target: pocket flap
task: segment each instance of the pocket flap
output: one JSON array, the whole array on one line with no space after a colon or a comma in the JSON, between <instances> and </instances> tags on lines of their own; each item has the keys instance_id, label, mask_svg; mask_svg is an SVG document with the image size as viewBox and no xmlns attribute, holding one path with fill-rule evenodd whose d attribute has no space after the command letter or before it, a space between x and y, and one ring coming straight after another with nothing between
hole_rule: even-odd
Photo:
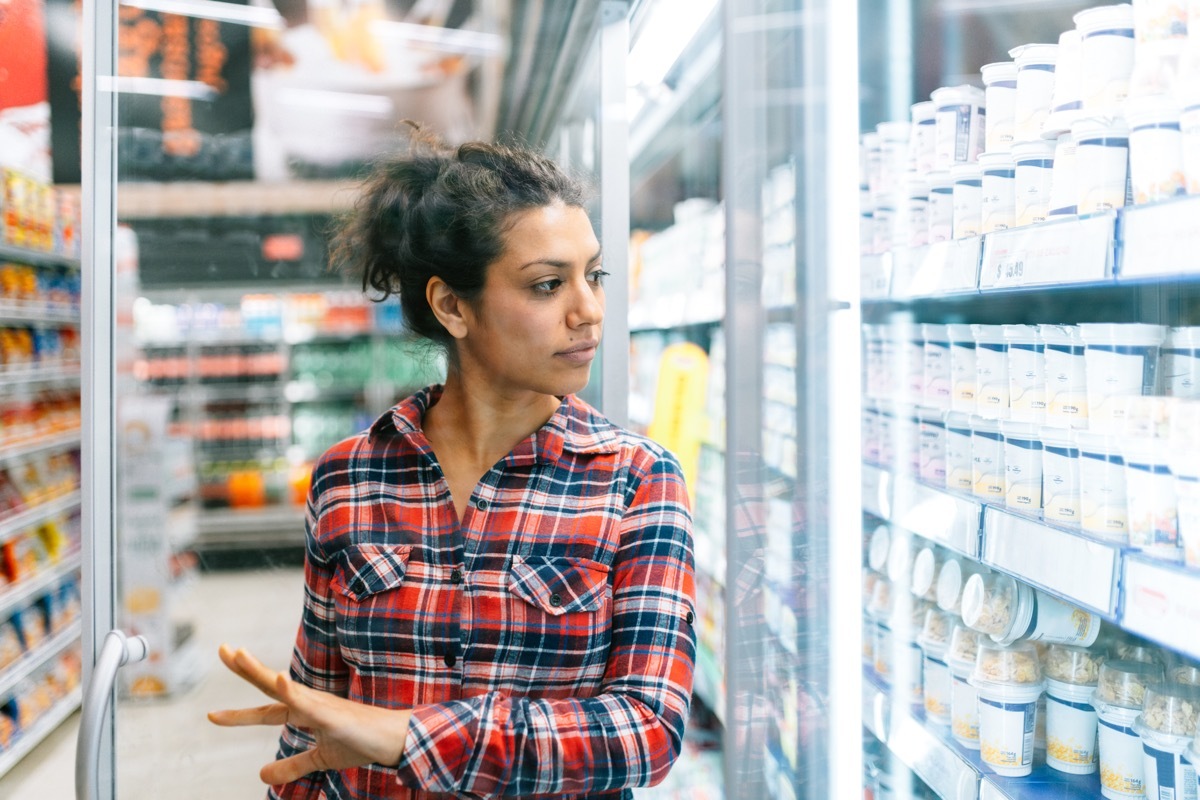
<instances>
[{"instance_id":1,"label":"pocket flap","mask_svg":"<svg viewBox=\"0 0 1200 800\"><path fill-rule=\"evenodd\" d=\"M406 572L412 546L364 545L350 546L343 551L344 564L341 590L343 594L360 601L372 595L395 588L400 585Z\"/></svg>"},{"instance_id":2,"label":"pocket flap","mask_svg":"<svg viewBox=\"0 0 1200 800\"><path fill-rule=\"evenodd\" d=\"M575 557L521 556L513 556L509 588L512 593L549 614L556 616L571 612L594 611L600 608L604 600L609 569L606 565L588 559Z\"/></svg>"}]
</instances>

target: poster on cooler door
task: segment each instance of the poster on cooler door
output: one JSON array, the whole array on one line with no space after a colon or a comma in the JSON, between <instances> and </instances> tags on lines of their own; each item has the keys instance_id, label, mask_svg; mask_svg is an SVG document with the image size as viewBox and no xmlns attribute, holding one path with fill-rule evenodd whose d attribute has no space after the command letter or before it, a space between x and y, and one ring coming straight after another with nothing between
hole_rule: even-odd
<instances>
[{"instance_id":1,"label":"poster on cooler door","mask_svg":"<svg viewBox=\"0 0 1200 800\"><path fill-rule=\"evenodd\" d=\"M50 147L50 108L48 100L46 39L43 0L0 0L0 167L8 167L43 182L49 181L51 168Z\"/></svg>"}]
</instances>

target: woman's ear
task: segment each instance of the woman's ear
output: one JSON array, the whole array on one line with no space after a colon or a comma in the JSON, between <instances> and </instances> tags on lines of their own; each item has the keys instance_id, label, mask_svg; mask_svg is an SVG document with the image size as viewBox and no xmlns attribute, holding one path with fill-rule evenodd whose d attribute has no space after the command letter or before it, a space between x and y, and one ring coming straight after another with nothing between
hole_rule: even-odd
<instances>
[{"instance_id":1,"label":"woman's ear","mask_svg":"<svg viewBox=\"0 0 1200 800\"><path fill-rule=\"evenodd\" d=\"M426 295L427 301L435 316L447 331L456 339L462 339L466 337L468 330L468 310L465 303L441 278L434 276L429 279L426 288Z\"/></svg>"}]
</instances>

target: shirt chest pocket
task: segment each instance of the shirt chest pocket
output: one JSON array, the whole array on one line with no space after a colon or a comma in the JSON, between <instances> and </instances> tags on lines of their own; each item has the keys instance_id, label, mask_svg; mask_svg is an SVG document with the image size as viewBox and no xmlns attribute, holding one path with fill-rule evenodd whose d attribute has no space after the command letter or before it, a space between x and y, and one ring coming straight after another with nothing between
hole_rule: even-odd
<instances>
[{"instance_id":1,"label":"shirt chest pocket","mask_svg":"<svg viewBox=\"0 0 1200 800\"><path fill-rule=\"evenodd\" d=\"M412 598L419 590L419 581L410 561L412 546L393 546L364 544L347 547L341 554L341 562L335 570L331 583L336 608L338 637L344 659L362 669L395 666L405 653L411 653L422 623L417 613L421 605L412 602Z\"/></svg>"}]
</instances>

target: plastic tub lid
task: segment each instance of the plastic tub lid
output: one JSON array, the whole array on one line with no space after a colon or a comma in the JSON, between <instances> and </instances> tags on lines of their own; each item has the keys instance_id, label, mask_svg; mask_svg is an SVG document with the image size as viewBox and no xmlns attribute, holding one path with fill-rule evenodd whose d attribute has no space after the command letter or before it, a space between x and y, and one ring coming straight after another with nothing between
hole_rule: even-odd
<instances>
[{"instance_id":1,"label":"plastic tub lid","mask_svg":"<svg viewBox=\"0 0 1200 800\"><path fill-rule=\"evenodd\" d=\"M1019 600L1017 582L1011 577L997 573L971 575L965 582L961 601L963 622L975 630L990 635L1005 636L1012 630L1018 614Z\"/></svg>"},{"instance_id":2,"label":"plastic tub lid","mask_svg":"<svg viewBox=\"0 0 1200 800\"><path fill-rule=\"evenodd\" d=\"M1009 342L1014 342L1022 344L1036 344L1041 342L1038 327L1034 325L1014 324L1007 324L1002 326L1003 334L1004 338Z\"/></svg>"},{"instance_id":3,"label":"plastic tub lid","mask_svg":"<svg viewBox=\"0 0 1200 800\"><path fill-rule=\"evenodd\" d=\"M1071 126L1072 135L1077 140L1092 136L1110 136L1120 138L1128 137L1129 131L1129 125L1123 117L1115 116L1089 116L1076 119Z\"/></svg>"},{"instance_id":4,"label":"plastic tub lid","mask_svg":"<svg viewBox=\"0 0 1200 800\"><path fill-rule=\"evenodd\" d=\"M1043 324L1038 326L1039 334L1046 343L1074 345L1082 345L1083 341L1078 327L1073 325L1063 325Z\"/></svg>"},{"instance_id":5,"label":"plastic tub lid","mask_svg":"<svg viewBox=\"0 0 1200 800\"><path fill-rule=\"evenodd\" d=\"M936 188L945 188L953 185L953 179L949 171L943 170L930 172L926 176L931 189Z\"/></svg>"},{"instance_id":6,"label":"plastic tub lid","mask_svg":"<svg viewBox=\"0 0 1200 800\"><path fill-rule=\"evenodd\" d=\"M1134 15L1132 6L1128 4L1117 4L1091 8L1079 12L1074 15L1073 20L1077 28L1085 35L1092 31L1110 29L1132 29L1134 25Z\"/></svg>"},{"instance_id":7,"label":"plastic tub lid","mask_svg":"<svg viewBox=\"0 0 1200 800\"><path fill-rule=\"evenodd\" d=\"M1057 428L1049 426L1041 426L1039 429L1039 435L1044 447L1071 448L1077 448L1077 441L1073 430L1069 428Z\"/></svg>"},{"instance_id":8,"label":"plastic tub lid","mask_svg":"<svg viewBox=\"0 0 1200 800\"><path fill-rule=\"evenodd\" d=\"M878 123L876 130L883 142L896 142L907 141L909 137L911 123L904 121L889 121Z\"/></svg>"},{"instance_id":9,"label":"plastic tub lid","mask_svg":"<svg viewBox=\"0 0 1200 800\"><path fill-rule=\"evenodd\" d=\"M960 671L969 671L973 669L977 659L978 650L980 643L985 637L961 623L955 622L950 635L950 642L947 654L947 660L950 665Z\"/></svg>"},{"instance_id":10,"label":"plastic tub lid","mask_svg":"<svg viewBox=\"0 0 1200 800\"><path fill-rule=\"evenodd\" d=\"M950 171L955 182L966 180L979 179L982 173L980 166L977 162L966 162L953 165Z\"/></svg>"},{"instance_id":11,"label":"plastic tub lid","mask_svg":"<svg viewBox=\"0 0 1200 800\"><path fill-rule=\"evenodd\" d=\"M976 415L971 415L970 420L970 424L972 431L976 431L988 433L1000 433L999 420L984 417Z\"/></svg>"},{"instance_id":12,"label":"plastic tub lid","mask_svg":"<svg viewBox=\"0 0 1200 800\"><path fill-rule=\"evenodd\" d=\"M1169 683L1161 683L1147 686L1141 714L1137 721L1147 730L1166 735L1191 738L1196 734L1198 716L1200 716L1200 688L1189 684Z\"/></svg>"},{"instance_id":13,"label":"plastic tub lid","mask_svg":"<svg viewBox=\"0 0 1200 800\"><path fill-rule=\"evenodd\" d=\"M1171 682L1180 683L1196 686L1200 686L1200 664L1186 660L1182 660L1174 664L1169 668L1167 677Z\"/></svg>"},{"instance_id":14,"label":"plastic tub lid","mask_svg":"<svg viewBox=\"0 0 1200 800\"><path fill-rule=\"evenodd\" d=\"M925 341L945 342L949 342L948 326L943 324L931 323L924 323L921 327Z\"/></svg>"},{"instance_id":15,"label":"plastic tub lid","mask_svg":"<svg viewBox=\"0 0 1200 800\"><path fill-rule=\"evenodd\" d=\"M1159 123L1179 123L1182 109L1176 101L1167 95L1144 95L1128 97L1124 107L1124 115L1131 129L1135 129L1141 126Z\"/></svg>"},{"instance_id":16,"label":"plastic tub lid","mask_svg":"<svg viewBox=\"0 0 1200 800\"><path fill-rule=\"evenodd\" d=\"M1157 664L1126 660L1105 661L1100 667L1098 682L1094 697L1096 701L1111 706L1129 709L1140 709L1146 698L1146 691L1148 687L1162 682L1163 668Z\"/></svg>"},{"instance_id":17,"label":"plastic tub lid","mask_svg":"<svg viewBox=\"0 0 1200 800\"><path fill-rule=\"evenodd\" d=\"M936 104L930 100L913 103L910 108L912 116L912 121L915 123L920 121L933 119L936 114Z\"/></svg>"},{"instance_id":18,"label":"plastic tub lid","mask_svg":"<svg viewBox=\"0 0 1200 800\"><path fill-rule=\"evenodd\" d=\"M888 525L882 524L875 528L872 534L868 551L868 562L871 568L877 572L883 573L886 568L890 546L890 529Z\"/></svg>"},{"instance_id":19,"label":"plastic tub lid","mask_svg":"<svg viewBox=\"0 0 1200 800\"><path fill-rule=\"evenodd\" d=\"M1098 681L1100 668L1104 661L1103 655L1095 649L1054 643L1047 648L1043 670L1046 677L1060 683L1094 687Z\"/></svg>"},{"instance_id":20,"label":"plastic tub lid","mask_svg":"<svg viewBox=\"0 0 1200 800\"><path fill-rule=\"evenodd\" d=\"M1168 332L1166 326L1137 323L1081 323L1079 326L1080 334L1086 344L1139 345L1160 345Z\"/></svg>"},{"instance_id":21,"label":"plastic tub lid","mask_svg":"<svg viewBox=\"0 0 1200 800\"><path fill-rule=\"evenodd\" d=\"M1005 439L1012 439L1016 441L1041 441L1040 433L1043 426L1037 423L1007 420L1000 420L1000 427Z\"/></svg>"},{"instance_id":22,"label":"plastic tub lid","mask_svg":"<svg viewBox=\"0 0 1200 800\"><path fill-rule=\"evenodd\" d=\"M981 67L981 77L986 87L997 81L1016 81L1018 71L1016 63L1011 61L987 63Z\"/></svg>"},{"instance_id":23,"label":"plastic tub lid","mask_svg":"<svg viewBox=\"0 0 1200 800\"><path fill-rule=\"evenodd\" d=\"M961 604L961 596L963 581L963 570L961 562L954 558L950 558L942 566L938 574L936 588L936 601L939 607L946 611L957 612Z\"/></svg>"},{"instance_id":24,"label":"plastic tub lid","mask_svg":"<svg viewBox=\"0 0 1200 800\"><path fill-rule=\"evenodd\" d=\"M994 152L986 152L979 155L978 161L982 171L986 174L986 170L1001 167L1010 167L1015 163L1011 152L1007 151L998 151Z\"/></svg>"},{"instance_id":25,"label":"plastic tub lid","mask_svg":"<svg viewBox=\"0 0 1200 800\"><path fill-rule=\"evenodd\" d=\"M946 326L950 342L964 342L974 344L975 342L974 334L972 330L973 326L969 324L951 323Z\"/></svg>"},{"instance_id":26,"label":"plastic tub lid","mask_svg":"<svg viewBox=\"0 0 1200 800\"><path fill-rule=\"evenodd\" d=\"M969 683L983 693L1020 700L1016 695L1033 695L1029 699L1035 699L1045 687L1038 651L1031 642L1017 642L1010 644L1000 644L982 639L979 643L977 659Z\"/></svg>"},{"instance_id":27,"label":"plastic tub lid","mask_svg":"<svg viewBox=\"0 0 1200 800\"><path fill-rule=\"evenodd\" d=\"M983 90L973 85L966 84L958 86L938 88L931 93L931 98L937 107L955 106L969 103L981 107L984 103L985 95Z\"/></svg>"},{"instance_id":28,"label":"plastic tub lid","mask_svg":"<svg viewBox=\"0 0 1200 800\"><path fill-rule=\"evenodd\" d=\"M1015 47L1009 51L1009 56L1013 58L1019 68L1030 64L1053 65L1057 62L1058 45L1047 43L1030 43Z\"/></svg>"},{"instance_id":29,"label":"plastic tub lid","mask_svg":"<svg viewBox=\"0 0 1200 800\"><path fill-rule=\"evenodd\" d=\"M1053 158L1056 148L1056 142L1044 139L1021 142L1014 144L1012 148L1013 159L1018 166L1025 160L1045 160Z\"/></svg>"},{"instance_id":30,"label":"plastic tub lid","mask_svg":"<svg viewBox=\"0 0 1200 800\"><path fill-rule=\"evenodd\" d=\"M1200 348L1200 327L1190 327L1173 327L1168 329L1164 343L1164 347L1188 348Z\"/></svg>"},{"instance_id":31,"label":"plastic tub lid","mask_svg":"<svg viewBox=\"0 0 1200 800\"><path fill-rule=\"evenodd\" d=\"M1005 343L1004 330L1004 325L976 324L971 324L972 333L977 342L998 343Z\"/></svg>"},{"instance_id":32,"label":"plastic tub lid","mask_svg":"<svg viewBox=\"0 0 1200 800\"><path fill-rule=\"evenodd\" d=\"M913 561L912 573L910 587L913 594L919 597L928 597L935 586L942 559L940 559L934 547L928 546L918 552Z\"/></svg>"}]
</instances>

